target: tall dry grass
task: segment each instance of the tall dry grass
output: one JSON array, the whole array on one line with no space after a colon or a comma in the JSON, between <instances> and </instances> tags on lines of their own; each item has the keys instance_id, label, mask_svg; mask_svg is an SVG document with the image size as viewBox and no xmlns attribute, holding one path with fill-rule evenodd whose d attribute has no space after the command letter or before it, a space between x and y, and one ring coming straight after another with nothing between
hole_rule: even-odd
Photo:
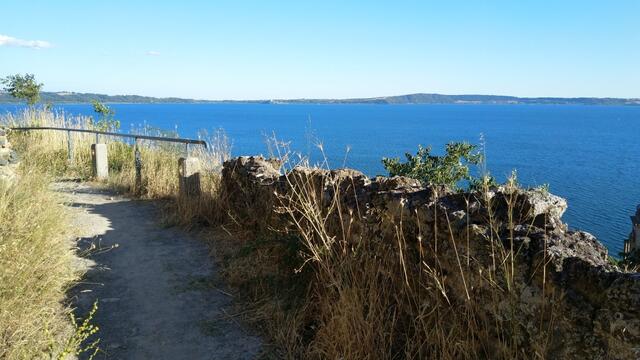
<instances>
[{"instance_id":1,"label":"tall dry grass","mask_svg":"<svg viewBox=\"0 0 640 360\"><path fill-rule=\"evenodd\" d=\"M475 195L486 205L488 232L480 245L471 224L463 231L453 231L453 220L443 213L430 229L420 229L416 232L405 231L408 223L422 224L417 212L409 218L384 219L386 227L395 230L391 237L361 230L366 221L364 206L347 209L343 201L350 196L350 178L330 179L318 184L317 178L296 175L285 171L286 192L278 195L279 206L273 210L289 219L289 229L276 226L265 233L252 234L240 247L225 253L227 278L247 300L243 312L247 318L263 328L275 342L277 357L325 359L540 359L548 356L553 324L559 316L557 293L544 291L547 275L544 265L532 273L523 273L516 260L520 250L513 231L522 215L514 205L518 186L514 176L505 185L507 208L507 231L497 220L496 208L487 177ZM540 282L541 293L529 294L522 283L522 277Z\"/></svg>"},{"instance_id":2,"label":"tall dry grass","mask_svg":"<svg viewBox=\"0 0 640 360\"><path fill-rule=\"evenodd\" d=\"M176 199L178 195L178 159L188 155L198 157L202 165L203 188L205 193L215 192L222 163L230 157L231 145L223 130L216 130L211 134L203 133L200 137L210 143L208 148L192 146L187 155L185 145L140 139L137 144L132 141L116 137L100 135L97 139L94 134L72 132L70 136L65 131L38 130L40 131L16 132L12 133L12 142L27 167L42 167L42 170L58 178L92 179L90 146L97 141L108 144L109 176L106 185L120 192L149 199ZM71 116L64 113L37 109L30 109L17 114L6 114L1 121L8 126L62 127L78 129L95 129L91 116ZM161 136L177 136L177 134L145 126L132 129L131 133L142 135ZM135 152L136 146L140 152L142 165L140 188L136 184ZM200 208L204 204L197 203Z\"/></svg>"},{"instance_id":3,"label":"tall dry grass","mask_svg":"<svg viewBox=\"0 0 640 360\"><path fill-rule=\"evenodd\" d=\"M84 338L70 321L71 311L66 304L66 292L81 274L78 269L73 269L74 245L70 239L71 234L67 223L67 211L58 196L49 189L50 177L36 169L23 167L16 183L0 182L0 359L62 358L64 354L77 354ZM86 326L81 331L87 330L91 326Z\"/></svg>"}]
</instances>

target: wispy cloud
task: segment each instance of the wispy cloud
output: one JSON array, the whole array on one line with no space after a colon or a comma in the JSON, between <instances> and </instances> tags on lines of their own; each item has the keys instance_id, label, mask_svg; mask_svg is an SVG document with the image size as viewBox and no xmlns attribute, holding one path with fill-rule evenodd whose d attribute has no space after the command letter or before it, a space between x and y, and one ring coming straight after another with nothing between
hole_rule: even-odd
<instances>
[{"instance_id":1,"label":"wispy cloud","mask_svg":"<svg viewBox=\"0 0 640 360\"><path fill-rule=\"evenodd\" d=\"M0 34L0 46L6 46L21 47L37 49L41 49L48 48L52 47L52 44L46 41L38 40L26 40L20 39L5 35Z\"/></svg>"},{"instance_id":2,"label":"wispy cloud","mask_svg":"<svg viewBox=\"0 0 640 360\"><path fill-rule=\"evenodd\" d=\"M147 51L145 54L149 56L160 56L160 52L156 51Z\"/></svg>"}]
</instances>

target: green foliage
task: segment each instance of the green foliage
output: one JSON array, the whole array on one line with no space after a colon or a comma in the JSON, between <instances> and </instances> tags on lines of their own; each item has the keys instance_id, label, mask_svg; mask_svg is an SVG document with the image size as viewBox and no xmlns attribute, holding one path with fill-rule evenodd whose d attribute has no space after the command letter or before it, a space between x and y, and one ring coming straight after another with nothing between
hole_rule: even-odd
<instances>
[{"instance_id":1,"label":"green foliage","mask_svg":"<svg viewBox=\"0 0 640 360\"><path fill-rule=\"evenodd\" d=\"M469 180L469 191L484 191L488 189L497 187L499 185L495 178L488 174L486 174L480 177L475 177Z\"/></svg>"},{"instance_id":2,"label":"green foliage","mask_svg":"<svg viewBox=\"0 0 640 360\"><path fill-rule=\"evenodd\" d=\"M117 131L120 127L120 121L115 119L114 120L115 111L105 104L95 100L92 101L94 111L102 116L100 119L92 124L95 130L104 131Z\"/></svg>"},{"instance_id":3,"label":"green foliage","mask_svg":"<svg viewBox=\"0 0 640 360\"><path fill-rule=\"evenodd\" d=\"M115 111L105 104L102 103L96 100L92 101L93 108L95 112L100 114L106 117L115 115Z\"/></svg>"},{"instance_id":4,"label":"green foliage","mask_svg":"<svg viewBox=\"0 0 640 360\"><path fill-rule=\"evenodd\" d=\"M100 349L98 345L100 341L99 338L92 340L89 339L96 336L100 328L92 323L92 322L98 309L98 301L96 300L86 318L80 323L73 313L70 314L70 318L74 328L74 333L68 340L66 345L62 352L60 352L56 358L56 360L63 360L71 357L75 358L79 355L86 354L89 360L93 359Z\"/></svg>"},{"instance_id":5,"label":"green foliage","mask_svg":"<svg viewBox=\"0 0 640 360\"><path fill-rule=\"evenodd\" d=\"M4 86L3 90L10 94L13 97L17 99L23 99L27 101L28 105L32 106L36 104L40 97L40 91L43 85L42 83L37 83L33 74L14 74L1 79L0 80Z\"/></svg>"},{"instance_id":6,"label":"green foliage","mask_svg":"<svg viewBox=\"0 0 640 360\"><path fill-rule=\"evenodd\" d=\"M455 143L446 144L446 154L443 156L431 155L431 147L424 148L419 145L416 155L405 153L407 162L401 162L399 158L383 158L382 161L385 168L388 171L390 176L406 176L420 180L423 184L441 185L445 185L456 189L458 182L465 180L472 180L469 170L469 164L476 165L482 161L482 155L476 151L477 146L465 142Z\"/></svg>"}]
</instances>

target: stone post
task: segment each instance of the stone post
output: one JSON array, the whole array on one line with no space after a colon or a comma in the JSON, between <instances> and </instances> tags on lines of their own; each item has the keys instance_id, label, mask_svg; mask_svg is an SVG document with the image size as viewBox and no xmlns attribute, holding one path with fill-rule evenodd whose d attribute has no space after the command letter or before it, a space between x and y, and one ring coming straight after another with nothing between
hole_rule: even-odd
<instances>
[{"instance_id":1,"label":"stone post","mask_svg":"<svg viewBox=\"0 0 640 360\"><path fill-rule=\"evenodd\" d=\"M199 196L201 191L200 182L200 163L198 158L194 157L179 158L179 180L180 196Z\"/></svg>"},{"instance_id":2,"label":"stone post","mask_svg":"<svg viewBox=\"0 0 640 360\"><path fill-rule=\"evenodd\" d=\"M107 144L92 144L91 147L92 160L93 170L94 177L99 180L106 180L108 177L108 163Z\"/></svg>"}]
</instances>

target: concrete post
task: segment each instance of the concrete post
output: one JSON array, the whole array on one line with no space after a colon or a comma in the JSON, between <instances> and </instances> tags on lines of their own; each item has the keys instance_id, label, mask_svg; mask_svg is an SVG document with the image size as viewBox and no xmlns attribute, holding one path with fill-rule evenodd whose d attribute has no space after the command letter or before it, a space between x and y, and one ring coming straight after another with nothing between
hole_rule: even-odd
<instances>
[{"instance_id":1,"label":"concrete post","mask_svg":"<svg viewBox=\"0 0 640 360\"><path fill-rule=\"evenodd\" d=\"M180 196L199 196L201 191L200 180L200 163L198 158L195 157L179 158L179 180Z\"/></svg>"},{"instance_id":2,"label":"concrete post","mask_svg":"<svg viewBox=\"0 0 640 360\"><path fill-rule=\"evenodd\" d=\"M107 148L106 144L92 144L91 147L92 161L94 177L99 180L104 180L108 178L108 159Z\"/></svg>"}]
</instances>

